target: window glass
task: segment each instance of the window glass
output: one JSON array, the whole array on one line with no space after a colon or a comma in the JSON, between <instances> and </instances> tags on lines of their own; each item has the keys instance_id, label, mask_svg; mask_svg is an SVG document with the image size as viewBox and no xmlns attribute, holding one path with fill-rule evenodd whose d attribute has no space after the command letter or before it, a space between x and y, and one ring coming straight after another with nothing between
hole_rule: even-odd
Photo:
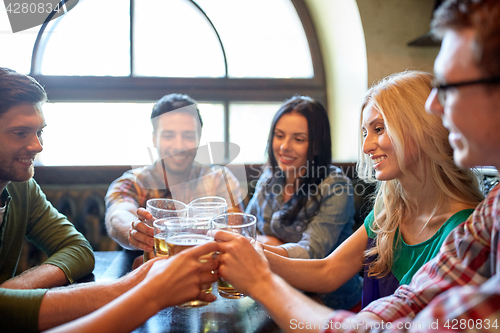
<instances>
[{"instance_id":1,"label":"window glass","mask_svg":"<svg viewBox=\"0 0 500 333\"><path fill-rule=\"evenodd\" d=\"M221 77L225 75L223 54L217 37L209 23L196 7L188 1L182 0L151 0L147 1L136 1L134 7L134 75L141 76L186 77Z\"/></svg>"},{"instance_id":2,"label":"window glass","mask_svg":"<svg viewBox=\"0 0 500 333\"><path fill-rule=\"evenodd\" d=\"M230 106L230 142L237 144L240 148L239 156L231 156L232 161L234 158L233 164L252 163L265 163L267 159L266 149L268 136L272 120L282 103L232 103Z\"/></svg>"},{"instance_id":3,"label":"window glass","mask_svg":"<svg viewBox=\"0 0 500 333\"><path fill-rule=\"evenodd\" d=\"M224 109L223 104L214 104L200 103L198 104L203 123L202 136L201 135L200 145L206 144L208 142L224 142Z\"/></svg>"},{"instance_id":4,"label":"window glass","mask_svg":"<svg viewBox=\"0 0 500 333\"><path fill-rule=\"evenodd\" d=\"M153 103L44 103L43 110L47 126L43 132L44 148L39 155L38 162L43 165L145 165L150 163L149 151L154 151L152 140L152 127L150 121L150 116Z\"/></svg>"},{"instance_id":5,"label":"window glass","mask_svg":"<svg viewBox=\"0 0 500 333\"><path fill-rule=\"evenodd\" d=\"M0 56L0 66L9 68L21 73L28 74L30 71L32 50L40 27L36 27L13 34L11 28L6 10L4 5L0 2L0 43L1 47Z\"/></svg>"},{"instance_id":6,"label":"window glass","mask_svg":"<svg viewBox=\"0 0 500 333\"><path fill-rule=\"evenodd\" d=\"M125 165L136 166L149 164L158 158L152 140L152 126L150 120L151 111L154 103L45 103L43 107L44 114L47 125L43 132L44 148L37 158L37 165L61 166L68 165ZM224 141L223 124L223 104L209 104L199 103L204 126L200 145L207 141Z\"/></svg>"},{"instance_id":7,"label":"window glass","mask_svg":"<svg viewBox=\"0 0 500 333\"><path fill-rule=\"evenodd\" d=\"M313 68L308 43L302 25L293 5L290 0L197 0L196 2L200 5L211 19L220 35L227 55L229 76L234 77L292 78L313 78Z\"/></svg>"},{"instance_id":8,"label":"window glass","mask_svg":"<svg viewBox=\"0 0 500 333\"><path fill-rule=\"evenodd\" d=\"M43 60L40 74L47 75L125 76L130 75L130 43L129 36L130 26L129 1L117 0L80 0L74 9L48 24L44 36L45 50L42 46Z\"/></svg>"}]
</instances>

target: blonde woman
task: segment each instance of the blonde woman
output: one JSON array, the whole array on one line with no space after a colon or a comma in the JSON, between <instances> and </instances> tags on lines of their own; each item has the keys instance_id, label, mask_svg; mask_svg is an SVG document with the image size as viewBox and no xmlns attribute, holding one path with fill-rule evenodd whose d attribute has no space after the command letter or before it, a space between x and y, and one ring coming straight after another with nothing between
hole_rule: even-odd
<instances>
[{"instance_id":1,"label":"blonde woman","mask_svg":"<svg viewBox=\"0 0 500 333\"><path fill-rule=\"evenodd\" d=\"M365 267L365 279L363 283L363 307L373 300L393 293L400 284L409 282L414 273L425 263L437 254L443 241L452 229L467 219L475 207L483 198L474 175L470 170L461 170L453 163L453 152L448 142L448 132L443 126L440 118L426 113L424 104L431 90L432 75L417 71L408 71L387 77L369 90L362 105L360 121L362 138L361 157L358 167L358 174L363 180L379 182L373 210L365 220L365 225L361 227L326 258L317 260L305 260L284 258L265 251L272 270L298 289L311 292L324 293L336 290ZM227 235L220 235L221 240L229 240Z\"/></svg>"}]
</instances>

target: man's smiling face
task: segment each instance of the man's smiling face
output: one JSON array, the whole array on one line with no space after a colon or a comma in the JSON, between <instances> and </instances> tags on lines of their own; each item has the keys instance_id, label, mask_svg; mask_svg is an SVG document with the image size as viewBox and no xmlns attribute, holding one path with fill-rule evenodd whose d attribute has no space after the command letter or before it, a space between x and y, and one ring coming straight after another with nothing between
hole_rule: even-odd
<instances>
[{"instance_id":1,"label":"man's smiling face","mask_svg":"<svg viewBox=\"0 0 500 333\"><path fill-rule=\"evenodd\" d=\"M0 188L6 186L10 181L21 182L29 180L34 175L34 161L36 154L42 151L42 131L45 126L45 122L40 105L22 104L11 108L0 117Z\"/></svg>"},{"instance_id":2,"label":"man's smiling face","mask_svg":"<svg viewBox=\"0 0 500 333\"><path fill-rule=\"evenodd\" d=\"M427 111L441 116L444 126L450 130L449 139L450 143L454 150L454 159L456 164L463 167L471 167L483 165L491 165L500 166L500 157L498 153L498 147L500 147L500 85L492 85L476 84L447 89L445 102L442 106L437 97L437 90L433 89L426 104ZM473 54L474 50L473 45L475 34L473 29L463 29L458 31L450 30L445 33L442 45L434 66L437 80L441 84L450 84L489 77L480 70L474 61Z\"/></svg>"},{"instance_id":3,"label":"man's smiling face","mask_svg":"<svg viewBox=\"0 0 500 333\"><path fill-rule=\"evenodd\" d=\"M160 115L158 121L158 125L154 134L153 140L159 156L163 161L166 172L172 174L182 174L189 170L195 158L200 139L199 132L199 125L197 120L191 113L173 111Z\"/></svg>"}]
</instances>

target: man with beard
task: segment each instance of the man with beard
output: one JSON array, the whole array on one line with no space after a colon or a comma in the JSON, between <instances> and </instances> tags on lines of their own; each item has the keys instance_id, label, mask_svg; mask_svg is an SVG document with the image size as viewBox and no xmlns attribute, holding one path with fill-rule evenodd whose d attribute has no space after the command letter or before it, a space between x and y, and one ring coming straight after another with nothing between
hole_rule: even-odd
<instances>
[{"instance_id":1,"label":"man with beard","mask_svg":"<svg viewBox=\"0 0 500 333\"><path fill-rule=\"evenodd\" d=\"M48 202L43 192L33 178L35 156L42 151L42 134L45 122L41 107L47 98L44 89L33 79L6 68L0 68L0 284L0 288L16 290L25 289L34 289L27 293L22 293L8 301L0 297L0 308L17 308L25 314L26 325L36 325L41 302L47 288L69 284L91 273L94 267L93 251L88 241L75 229L73 225ZM25 238L46 253L48 258L44 263L15 276L23 244Z\"/></svg>"},{"instance_id":2,"label":"man with beard","mask_svg":"<svg viewBox=\"0 0 500 333\"><path fill-rule=\"evenodd\" d=\"M145 207L147 200L154 198L171 198L187 204L195 199L206 196L217 196L225 198L228 204L229 211L240 211L242 199L238 180L228 169L217 166L204 165L194 161L198 151L203 123L196 102L187 95L174 93L163 97L154 105L151 117L153 129L153 142L159 158L152 165L127 171L110 185L106 197L106 225L108 234L124 248L142 250L149 252L153 251L154 245L154 229L146 223L153 217L141 207Z\"/></svg>"}]
</instances>

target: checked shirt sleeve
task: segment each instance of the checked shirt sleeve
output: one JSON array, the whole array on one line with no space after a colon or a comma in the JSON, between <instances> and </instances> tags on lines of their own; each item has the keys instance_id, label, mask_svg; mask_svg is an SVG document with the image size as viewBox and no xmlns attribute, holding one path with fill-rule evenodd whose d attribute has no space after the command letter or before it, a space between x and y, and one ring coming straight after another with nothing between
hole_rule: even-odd
<instances>
[{"instance_id":1,"label":"checked shirt sleeve","mask_svg":"<svg viewBox=\"0 0 500 333\"><path fill-rule=\"evenodd\" d=\"M374 301L362 310L373 312L386 321L393 321L403 317L413 318L437 296L453 287L469 285L478 286L485 282L492 274L492 265L490 256L492 233L495 222L497 201L500 187L496 186L488 196L476 209L469 219L453 230L444 242L438 255L421 268L414 276L410 284L400 286L393 295Z\"/></svg>"},{"instance_id":2,"label":"checked shirt sleeve","mask_svg":"<svg viewBox=\"0 0 500 333\"><path fill-rule=\"evenodd\" d=\"M500 254L498 244L500 240L499 201L500 189L497 185L477 208L468 220L453 230L444 243L439 254L416 273L410 284L399 287L393 295L375 301L362 310L378 314L386 325L360 321L355 314L344 311L333 311L324 332L434 332L438 331L483 332L497 331L500 324L500 276L496 274L500 267Z\"/></svg>"}]
</instances>

